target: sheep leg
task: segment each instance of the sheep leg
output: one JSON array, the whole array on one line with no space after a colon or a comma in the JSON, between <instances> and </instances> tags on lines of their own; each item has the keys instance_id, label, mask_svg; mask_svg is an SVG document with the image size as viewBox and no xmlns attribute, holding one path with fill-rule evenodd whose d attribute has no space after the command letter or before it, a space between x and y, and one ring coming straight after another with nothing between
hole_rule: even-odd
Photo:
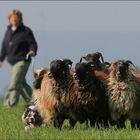
<instances>
[{"instance_id":1,"label":"sheep leg","mask_svg":"<svg viewBox=\"0 0 140 140\"><path fill-rule=\"evenodd\" d=\"M109 126L108 121L103 119L104 120L102 120L99 122L101 127L107 129L105 128L109 128Z\"/></svg>"},{"instance_id":2,"label":"sheep leg","mask_svg":"<svg viewBox=\"0 0 140 140\"><path fill-rule=\"evenodd\" d=\"M85 123L86 124L86 128L90 127L89 126L88 122L89 124L88 118Z\"/></svg>"},{"instance_id":3,"label":"sheep leg","mask_svg":"<svg viewBox=\"0 0 140 140\"><path fill-rule=\"evenodd\" d=\"M125 117L122 116L118 121L117 124L117 128L125 128Z\"/></svg>"},{"instance_id":4,"label":"sheep leg","mask_svg":"<svg viewBox=\"0 0 140 140\"><path fill-rule=\"evenodd\" d=\"M54 121L54 127L60 129L61 130L63 123L65 119L61 116L57 116L55 120Z\"/></svg>"},{"instance_id":5,"label":"sheep leg","mask_svg":"<svg viewBox=\"0 0 140 140\"><path fill-rule=\"evenodd\" d=\"M69 120L70 125L70 129L73 129L77 122L77 121L71 118Z\"/></svg>"},{"instance_id":6,"label":"sheep leg","mask_svg":"<svg viewBox=\"0 0 140 140\"><path fill-rule=\"evenodd\" d=\"M140 121L137 121L131 120L131 128L134 129L138 129L136 128L140 129Z\"/></svg>"},{"instance_id":7,"label":"sheep leg","mask_svg":"<svg viewBox=\"0 0 140 140\"><path fill-rule=\"evenodd\" d=\"M95 127L96 125L95 124L96 120L97 119L93 118L91 119L90 120L90 125L91 127Z\"/></svg>"},{"instance_id":8,"label":"sheep leg","mask_svg":"<svg viewBox=\"0 0 140 140\"><path fill-rule=\"evenodd\" d=\"M136 125L139 130L140 128L140 121L138 121L140 120L136 121Z\"/></svg>"},{"instance_id":9,"label":"sheep leg","mask_svg":"<svg viewBox=\"0 0 140 140\"><path fill-rule=\"evenodd\" d=\"M107 124L108 126L107 122L103 121L105 120L100 119L98 120L96 120L96 124L97 128L101 129L102 128L107 128Z\"/></svg>"},{"instance_id":10,"label":"sheep leg","mask_svg":"<svg viewBox=\"0 0 140 140\"><path fill-rule=\"evenodd\" d=\"M136 124L134 120L131 120L131 127L132 129L136 129Z\"/></svg>"}]
</instances>

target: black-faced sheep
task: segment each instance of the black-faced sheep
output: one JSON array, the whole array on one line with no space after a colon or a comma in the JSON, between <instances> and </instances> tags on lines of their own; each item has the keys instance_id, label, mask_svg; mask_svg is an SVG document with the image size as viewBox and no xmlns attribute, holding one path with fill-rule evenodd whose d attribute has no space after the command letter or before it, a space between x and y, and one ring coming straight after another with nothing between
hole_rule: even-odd
<instances>
[{"instance_id":1,"label":"black-faced sheep","mask_svg":"<svg viewBox=\"0 0 140 140\"><path fill-rule=\"evenodd\" d=\"M99 127L99 124L105 126L109 125L108 124L109 113L108 110L108 104L107 100L106 91L104 85L95 75L95 73L93 73L93 65L92 65L88 63L77 63L75 67L75 75L77 78L77 80L74 80L74 83L72 88L70 89L69 94L69 101L68 101L70 105L71 114L70 114L73 119L75 122L73 120L73 128L75 124L78 120L81 124L82 123L89 120L91 126L95 126L95 124L96 122Z\"/></svg>"},{"instance_id":2,"label":"black-faced sheep","mask_svg":"<svg viewBox=\"0 0 140 140\"><path fill-rule=\"evenodd\" d=\"M62 125L64 120L67 116L67 105L66 98L70 83L71 79L70 72L70 70L72 63L73 62L68 59L63 59L65 60L54 60L50 63L50 67L49 71L48 76L43 77L41 84L41 93L37 102L37 107L40 114L43 119L45 124L47 125L54 122L54 126L58 128L61 128Z\"/></svg>"},{"instance_id":3,"label":"black-faced sheep","mask_svg":"<svg viewBox=\"0 0 140 140\"><path fill-rule=\"evenodd\" d=\"M108 62L104 62L104 59L102 53L98 52L94 53L88 54L82 57L81 56L80 63L81 63L83 59L87 62L85 63L89 63L94 65L94 72L97 78L98 77L101 81L105 81L107 78L108 72L108 68L110 65L110 63Z\"/></svg>"}]
</instances>

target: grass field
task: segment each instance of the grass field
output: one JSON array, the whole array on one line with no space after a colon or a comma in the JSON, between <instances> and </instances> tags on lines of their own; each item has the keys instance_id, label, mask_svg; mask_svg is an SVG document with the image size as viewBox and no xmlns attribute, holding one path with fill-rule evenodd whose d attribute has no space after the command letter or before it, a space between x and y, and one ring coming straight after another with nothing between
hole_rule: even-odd
<instances>
[{"instance_id":1,"label":"grass field","mask_svg":"<svg viewBox=\"0 0 140 140\"><path fill-rule=\"evenodd\" d=\"M70 130L68 128L68 124L66 121L63 128L61 131L54 128L52 127L54 126L50 126L46 128L42 126L42 127L26 131L25 130L23 125L21 121L21 116L23 112L24 104L23 102L19 103L17 107L11 108L7 108L3 107L2 102L0 102L0 112L1 110L0 117L0 139L140 139L140 130L132 130L130 127L130 125L128 121L127 124L127 128L122 130L119 130L114 127L111 128L106 130L101 130L93 128L85 128L87 127L83 124L84 125L77 124L75 128L76 129Z\"/></svg>"}]
</instances>

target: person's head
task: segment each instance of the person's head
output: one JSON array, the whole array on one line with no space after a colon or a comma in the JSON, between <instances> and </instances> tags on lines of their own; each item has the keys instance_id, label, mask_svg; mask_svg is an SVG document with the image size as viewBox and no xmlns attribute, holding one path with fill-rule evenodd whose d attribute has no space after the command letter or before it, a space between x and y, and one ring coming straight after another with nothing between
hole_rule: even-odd
<instances>
[{"instance_id":1,"label":"person's head","mask_svg":"<svg viewBox=\"0 0 140 140\"><path fill-rule=\"evenodd\" d=\"M8 19L11 26L15 26L15 27L19 26L22 22L23 18L22 20L22 12L18 10L14 9L10 11L8 15Z\"/></svg>"}]
</instances>

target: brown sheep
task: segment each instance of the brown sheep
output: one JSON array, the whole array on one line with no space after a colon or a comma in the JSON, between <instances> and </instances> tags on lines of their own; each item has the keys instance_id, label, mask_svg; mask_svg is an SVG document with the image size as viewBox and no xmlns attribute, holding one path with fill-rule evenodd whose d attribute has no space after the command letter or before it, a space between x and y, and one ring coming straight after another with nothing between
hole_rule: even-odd
<instances>
[{"instance_id":1,"label":"brown sheep","mask_svg":"<svg viewBox=\"0 0 140 140\"><path fill-rule=\"evenodd\" d=\"M85 121L89 120L91 126L95 126L95 122L97 122L97 126L99 124L106 126L107 126L109 116L107 98L106 93L104 85L95 75L95 73L93 73L92 65L88 63L77 63L75 67L75 71L77 79L78 80L74 80L74 84L73 84L72 88L70 88L68 101L70 105L71 114L72 120L71 124L74 128L75 123L78 121L81 123L85 122Z\"/></svg>"},{"instance_id":2,"label":"brown sheep","mask_svg":"<svg viewBox=\"0 0 140 140\"><path fill-rule=\"evenodd\" d=\"M125 120L126 118L130 119L131 123L131 124L133 128L138 127L140 128L140 107L139 109L140 103L140 84L137 78L133 75L130 65L133 62L129 61L119 60L117 61L112 63L109 69L110 73L109 71L108 84L107 82L108 88L109 106L112 120L116 122L118 127L120 128L124 128L125 126Z\"/></svg>"},{"instance_id":3,"label":"brown sheep","mask_svg":"<svg viewBox=\"0 0 140 140\"><path fill-rule=\"evenodd\" d=\"M64 120L67 116L67 105L66 101L67 91L68 91L71 79L70 72L70 67L68 67L72 65L72 63L69 59L66 59L62 60L55 60L50 63L50 69L48 75L43 78L41 84L41 96L40 94L39 99L37 102L38 111L43 119L45 124L47 125L54 122L54 126L58 128L61 128L62 125ZM64 119L62 118L60 117L64 117Z\"/></svg>"}]
</instances>

